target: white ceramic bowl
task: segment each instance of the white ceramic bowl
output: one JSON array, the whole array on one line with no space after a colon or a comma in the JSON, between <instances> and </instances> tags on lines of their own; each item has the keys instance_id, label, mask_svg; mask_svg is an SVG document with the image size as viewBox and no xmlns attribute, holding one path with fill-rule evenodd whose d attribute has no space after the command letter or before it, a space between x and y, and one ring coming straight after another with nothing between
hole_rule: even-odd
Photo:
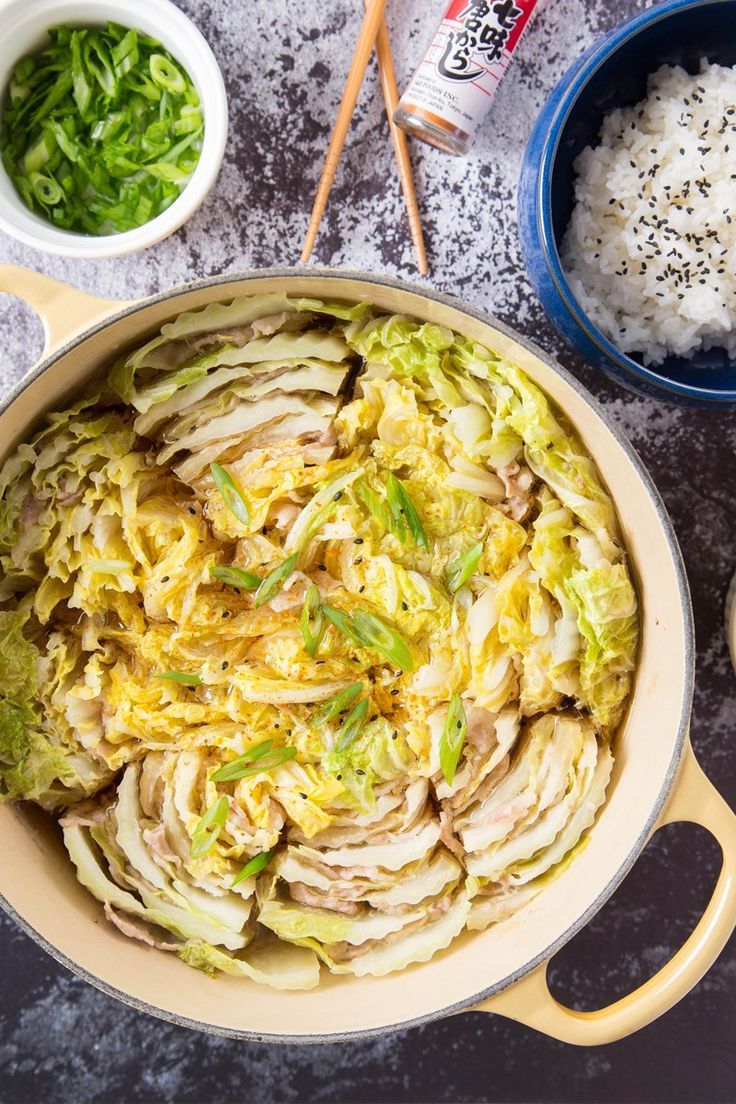
<instances>
[{"instance_id":1,"label":"white ceramic bowl","mask_svg":"<svg viewBox=\"0 0 736 1104\"><path fill-rule=\"evenodd\" d=\"M224 84L218 64L204 37L189 19L169 0L0 0L0 93L3 97L13 69L20 58L43 48L48 41L47 31L52 26L65 23L79 26L104 25L109 21L136 28L159 39L190 76L200 96L205 124L203 146L197 166L186 188L167 210L141 227L114 235L90 236L59 229L27 208L0 164L0 228L23 243L54 254L78 258L99 258L117 256L143 249L163 239L177 229L197 210L212 187L221 166L227 134L227 102Z\"/></svg>"}]
</instances>

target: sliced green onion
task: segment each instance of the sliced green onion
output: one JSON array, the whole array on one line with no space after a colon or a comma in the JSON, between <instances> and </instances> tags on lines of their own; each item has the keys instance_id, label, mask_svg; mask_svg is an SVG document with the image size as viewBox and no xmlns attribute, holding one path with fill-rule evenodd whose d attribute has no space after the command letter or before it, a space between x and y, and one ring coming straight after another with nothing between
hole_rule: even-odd
<instances>
[{"instance_id":1,"label":"sliced green onion","mask_svg":"<svg viewBox=\"0 0 736 1104\"><path fill-rule=\"evenodd\" d=\"M218 463L211 463L210 470L215 484L228 508L238 521L247 526L250 520L250 514L246 503L233 478L227 470Z\"/></svg>"},{"instance_id":2,"label":"sliced green onion","mask_svg":"<svg viewBox=\"0 0 736 1104\"><path fill-rule=\"evenodd\" d=\"M174 93L182 93L185 89L186 83L179 69L167 58L160 54L152 54L149 60L149 65L152 79L160 86Z\"/></svg>"},{"instance_id":3,"label":"sliced green onion","mask_svg":"<svg viewBox=\"0 0 736 1104\"><path fill-rule=\"evenodd\" d=\"M404 485L394 474L390 473L387 480L387 498L391 511L398 526L402 521L406 523L410 532L416 543L426 550L429 550L429 541L425 530L418 513Z\"/></svg>"},{"instance_id":4,"label":"sliced green onion","mask_svg":"<svg viewBox=\"0 0 736 1104\"><path fill-rule=\"evenodd\" d=\"M272 750L273 740L269 740L220 768L212 774L211 780L217 782L224 782L235 781L274 769L296 756L298 750L292 746Z\"/></svg>"},{"instance_id":5,"label":"sliced green onion","mask_svg":"<svg viewBox=\"0 0 736 1104\"><path fill-rule=\"evenodd\" d=\"M127 31L121 41L114 46L111 51L111 59L116 77L121 78L137 64L139 59L138 38L137 32L132 29Z\"/></svg>"},{"instance_id":6,"label":"sliced green onion","mask_svg":"<svg viewBox=\"0 0 736 1104\"><path fill-rule=\"evenodd\" d=\"M363 691L363 682L358 681L345 688L323 702L311 718L310 723L312 727L327 723L340 713L346 711Z\"/></svg>"},{"instance_id":7,"label":"sliced green onion","mask_svg":"<svg viewBox=\"0 0 736 1104\"><path fill-rule=\"evenodd\" d=\"M323 604L322 609L325 615L332 624L347 637L359 645L371 649L377 650L393 664L403 670L412 671L414 667L413 658L408 645L402 636L382 619L366 611L358 610L354 615L348 615L327 604Z\"/></svg>"},{"instance_id":8,"label":"sliced green onion","mask_svg":"<svg viewBox=\"0 0 736 1104\"><path fill-rule=\"evenodd\" d=\"M361 638L365 646L379 651L394 665L404 671L412 671L414 667L413 657L407 643L399 633L379 617L365 611L359 610L354 615L352 619L353 626Z\"/></svg>"},{"instance_id":9,"label":"sliced green onion","mask_svg":"<svg viewBox=\"0 0 736 1104\"><path fill-rule=\"evenodd\" d=\"M440 739L439 752L440 764L444 778L448 785L452 785L460 755L467 735L467 721L464 707L459 694L454 693L450 701L443 731Z\"/></svg>"},{"instance_id":10,"label":"sliced green onion","mask_svg":"<svg viewBox=\"0 0 736 1104\"><path fill-rule=\"evenodd\" d=\"M92 89L87 79L82 63L80 35L76 31L71 34L71 51L73 94L80 114L84 117L90 104L92 95Z\"/></svg>"},{"instance_id":11,"label":"sliced green onion","mask_svg":"<svg viewBox=\"0 0 736 1104\"><path fill-rule=\"evenodd\" d=\"M200 858L212 848L219 836L226 822L229 810L229 803L226 797L222 795L205 813L198 823L192 836L190 852L190 858L195 859Z\"/></svg>"},{"instance_id":12,"label":"sliced green onion","mask_svg":"<svg viewBox=\"0 0 736 1104\"><path fill-rule=\"evenodd\" d=\"M362 646L364 642L362 638L354 627L352 621L352 617L340 610L324 602L321 608L325 616L342 634L350 639L357 644Z\"/></svg>"},{"instance_id":13,"label":"sliced green onion","mask_svg":"<svg viewBox=\"0 0 736 1104\"><path fill-rule=\"evenodd\" d=\"M30 174L30 182L37 200L44 206L53 206L59 203L63 198L63 193L62 189L53 177L36 172Z\"/></svg>"},{"instance_id":14,"label":"sliced green onion","mask_svg":"<svg viewBox=\"0 0 736 1104\"><path fill-rule=\"evenodd\" d=\"M317 492L301 511L291 528L285 543L285 551L291 551L303 549L321 528L326 520L336 509L346 487L357 479L362 473L363 469L358 469L342 475Z\"/></svg>"},{"instance_id":15,"label":"sliced green onion","mask_svg":"<svg viewBox=\"0 0 736 1104\"><path fill-rule=\"evenodd\" d=\"M378 495L369 488L363 481L355 486L355 491L371 513L379 522L386 531L391 533L401 541L406 529L398 525L391 512Z\"/></svg>"},{"instance_id":16,"label":"sliced green onion","mask_svg":"<svg viewBox=\"0 0 736 1104\"><path fill-rule=\"evenodd\" d=\"M257 608L262 606L269 601L272 596L280 590L284 583L293 572L297 564L299 553L294 553L288 557L276 568L267 575L260 584L255 596L254 603Z\"/></svg>"},{"instance_id":17,"label":"sliced green onion","mask_svg":"<svg viewBox=\"0 0 736 1104\"><path fill-rule=\"evenodd\" d=\"M267 867L276 852L277 848L275 847L270 850L259 854L255 856L246 864L236 876L231 883L231 887L235 887L239 883L247 878L258 874Z\"/></svg>"},{"instance_id":18,"label":"sliced green onion","mask_svg":"<svg viewBox=\"0 0 736 1104\"><path fill-rule=\"evenodd\" d=\"M335 746L335 751L341 753L347 750L354 742L364 725L369 705L368 698L363 698L354 707L345 719Z\"/></svg>"},{"instance_id":19,"label":"sliced green onion","mask_svg":"<svg viewBox=\"0 0 736 1104\"><path fill-rule=\"evenodd\" d=\"M454 594L470 580L477 567L484 548L483 542L479 541L449 564L447 575L447 589Z\"/></svg>"},{"instance_id":20,"label":"sliced green onion","mask_svg":"<svg viewBox=\"0 0 736 1104\"><path fill-rule=\"evenodd\" d=\"M15 67L0 109L0 152L4 166L26 206L62 229L93 235L116 233L136 228L166 210L186 186L201 155L204 121L198 94L190 78L156 39L112 22L103 28L62 26L49 29L50 45L39 53L20 60ZM44 180L30 180L31 173L41 173ZM71 173L64 159L75 167Z\"/></svg>"},{"instance_id":21,"label":"sliced green onion","mask_svg":"<svg viewBox=\"0 0 736 1104\"><path fill-rule=\"evenodd\" d=\"M53 133L48 130L44 129L37 141L28 149L23 158L22 166L24 174L30 179L32 174L39 171L47 162L56 149L56 141Z\"/></svg>"},{"instance_id":22,"label":"sliced green onion","mask_svg":"<svg viewBox=\"0 0 736 1104\"><path fill-rule=\"evenodd\" d=\"M300 620L300 625L305 648L310 656L314 658L326 631L325 617L321 607L321 598L319 589L315 584L311 584L306 593Z\"/></svg>"},{"instance_id":23,"label":"sliced green onion","mask_svg":"<svg viewBox=\"0 0 736 1104\"><path fill-rule=\"evenodd\" d=\"M245 590L255 590L260 586L262 581L261 577L253 573L231 565L227 566L222 565L218 566L210 567L210 574L221 582Z\"/></svg>"},{"instance_id":24,"label":"sliced green onion","mask_svg":"<svg viewBox=\"0 0 736 1104\"><path fill-rule=\"evenodd\" d=\"M177 671L168 671L156 675L155 677L160 679L172 681L186 686L195 687L202 684L202 680L200 676L193 674Z\"/></svg>"},{"instance_id":25,"label":"sliced green onion","mask_svg":"<svg viewBox=\"0 0 736 1104\"><path fill-rule=\"evenodd\" d=\"M224 765L212 774L211 781L229 781L236 777L241 766L260 759L271 752L275 741L271 738L254 746L237 758L229 763Z\"/></svg>"}]
</instances>

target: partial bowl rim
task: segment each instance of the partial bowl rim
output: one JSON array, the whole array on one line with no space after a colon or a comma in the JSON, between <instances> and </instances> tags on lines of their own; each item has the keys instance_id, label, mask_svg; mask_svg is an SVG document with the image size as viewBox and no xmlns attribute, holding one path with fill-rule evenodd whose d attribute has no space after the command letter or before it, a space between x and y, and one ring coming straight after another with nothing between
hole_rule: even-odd
<instances>
[{"instance_id":1,"label":"partial bowl rim","mask_svg":"<svg viewBox=\"0 0 736 1104\"><path fill-rule=\"evenodd\" d=\"M170 207L141 226L121 233L93 236L59 229L27 209L20 199L15 213L0 205L0 229L16 240L50 254L72 258L99 259L121 256L148 248L176 231L196 212L212 189L222 164L228 132L228 106L224 80L218 63L206 39L191 19L170 0L89 0L83 5L75 5L72 0L10 0L5 4L0 3L5 24L12 17L17 27L38 28L38 34L55 23L55 13L78 7L84 7L83 19L71 18L76 23L115 20L126 26L140 26L141 19L158 28L153 32L186 70L200 96L205 124L204 138L199 160L187 185ZM4 95L12 62L0 72L0 100ZM0 172L10 188L15 190L1 163Z\"/></svg>"},{"instance_id":2,"label":"partial bowl rim","mask_svg":"<svg viewBox=\"0 0 736 1104\"><path fill-rule=\"evenodd\" d=\"M643 383L689 399L712 404L736 402L736 388L716 388L683 383L643 365L620 350L590 319L574 296L563 268L553 228L551 194L554 170L562 134L580 93L604 63L642 30L683 10L727 2L732 0L664 0L658 4L622 22L597 42L572 75L548 125L548 136L544 141L537 180L537 225L545 262L557 292L574 321L592 344L627 373Z\"/></svg>"}]
</instances>

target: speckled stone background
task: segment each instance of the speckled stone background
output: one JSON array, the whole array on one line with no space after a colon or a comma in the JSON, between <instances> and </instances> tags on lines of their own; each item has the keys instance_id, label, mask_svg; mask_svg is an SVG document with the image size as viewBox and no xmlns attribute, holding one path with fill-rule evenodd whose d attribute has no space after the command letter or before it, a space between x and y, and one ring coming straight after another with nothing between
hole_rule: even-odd
<instances>
[{"instance_id":1,"label":"speckled stone background","mask_svg":"<svg viewBox=\"0 0 736 1104\"><path fill-rule=\"evenodd\" d=\"M736 942L732 942L705 980L672 1013L631 1039L598 1050L574 1050L502 1019L472 1013L379 1040L314 1048L250 1045L198 1035L131 1011L68 974L4 918L0 922L0 1100L6 1104L120 1102L353 1101L734 1101L736 1095ZM636 397L608 383L576 358L548 325L523 272L515 228L515 190L523 146L539 106L565 68L594 38L643 5L635 0L547 0L496 100L481 137L468 160L455 161L427 148L415 148L414 161L432 268L428 283L490 310L561 358L598 396L644 456L671 511L687 561L696 612L698 659L693 738L701 763L724 794L736 805L736 684L721 631L724 594L736 560L736 425L732 413L683 410ZM362 6L362 0L187 0L181 4L207 36L222 66L230 99L231 125L225 165L211 198L183 230L143 255L105 262L67 262L25 249L0 234L0 260L27 264L101 295L134 298L192 278L248 267L295 263ZM593 1008L621 995L650 976L682 942L701 913L715 880L720 849L702 829L679 825L659 832L618 894L554 962L550 973L556 995L580 1008ZM319 262L414 277L412 259L375 73L369 74L315 254ZM41 350L41 327L26 307L3 295L0 299L0 387L7 388ZM442 0L394 0L388 14L400 80L410 75L442 6Z\"/></svg>"}]
</instances>

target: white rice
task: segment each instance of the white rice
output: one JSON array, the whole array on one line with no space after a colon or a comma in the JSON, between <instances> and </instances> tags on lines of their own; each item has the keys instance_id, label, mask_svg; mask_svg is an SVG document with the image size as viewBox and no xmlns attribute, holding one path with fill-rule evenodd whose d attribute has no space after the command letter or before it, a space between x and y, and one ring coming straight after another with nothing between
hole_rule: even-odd
<instances>
[{"instance_id":1,"label":"white rice","mask_svg":"<svg viewBox=\"0 0 736 1104\"><path fill-rule=\"evenodd\" d=\"M598 146L586 148L576 160L575 207L562 244L562 258L574 295L588 316L624 352L641 354L645 364L657 364L670 354L688 357L698 350L721 346L736 357L736 70L702 61L700 75L692 76L680 67L663 66L650 77L647 98L633 107L611 112L604 121Z\"/></svg>"}]
</instances>

